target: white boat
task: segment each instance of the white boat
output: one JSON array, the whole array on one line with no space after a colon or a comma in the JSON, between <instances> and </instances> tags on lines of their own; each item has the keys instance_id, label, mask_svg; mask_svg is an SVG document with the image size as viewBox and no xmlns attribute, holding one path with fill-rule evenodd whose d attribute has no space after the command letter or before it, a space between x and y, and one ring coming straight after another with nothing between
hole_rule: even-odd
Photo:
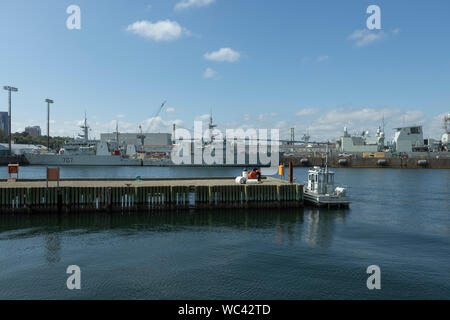
<instances>
[{"instance_id":1,"label":"white boat","mask_svg":"<svg viewBox=\"0 0 450 320\"><path fill-rule=\"evenodd\" d=\"M340 207L346 207L351 203L350 199L347 195L347 190L343 187L334 187L334 172L330 171L327 168L315 167L310 169L308 175L308 182L304 189L304 201L317 206Z\"/></svg>"},{"instance_id":2,"label":"white boat","mask_svg":"<svg viewBox=\"0 0 450 320\"><path fill-rule=\"evenodd\" d=\"M308 181L304 189L304 201L317 206L336 207L347 207L351 203L350 199L347 195L347 189L343 187L335 187L334 180L335 173L328 170L327 159L326 155L326 163L325 168L316 166L308 171ZM327 153L328 155L328 147L327 149Z\"/></svg>"}]
</instances>

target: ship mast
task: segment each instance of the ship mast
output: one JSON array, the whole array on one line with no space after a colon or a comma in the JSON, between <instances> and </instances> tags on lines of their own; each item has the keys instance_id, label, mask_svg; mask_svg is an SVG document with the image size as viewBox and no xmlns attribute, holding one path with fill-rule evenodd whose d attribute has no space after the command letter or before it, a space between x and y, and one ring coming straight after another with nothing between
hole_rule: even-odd
<instances>
[{"instance_id":1,"label":"ship mast","mask_svg":"<svg viewBox=\"0 0 450 320\"><path fill-rule=\"evenodd\" d=\"M119 134L118 125L118 121L116 121L116 140L119 145Z\"/></svg>"},{"instance_id":2,"label":"ship mast","mask_svg":"<svg viewBox=\"0 0 450 320\"><path fill-rule=\"evenodd\" d=\"M209 135L210 141L207 142L207 144L212 144L214 140L215 136L213 135L214 131L214 130L217 126L217 125L213 123L212 109L211 107L210 113L208 129L209 127Z\"/></svg>"},{"instance_id":3,"label":"ship mast","mask_svg":"<svg viewBox=\"0 0 450 320\"><path fill-rule=\"evenodd\" d=\"M85 116L83 125L79 127L83 130L83 134L78 136L80 136L86 143L89 139L88 133L89 131L89 127L87 123L87 118L86 113L85 111Z\"/></svg>"}]
</instances>

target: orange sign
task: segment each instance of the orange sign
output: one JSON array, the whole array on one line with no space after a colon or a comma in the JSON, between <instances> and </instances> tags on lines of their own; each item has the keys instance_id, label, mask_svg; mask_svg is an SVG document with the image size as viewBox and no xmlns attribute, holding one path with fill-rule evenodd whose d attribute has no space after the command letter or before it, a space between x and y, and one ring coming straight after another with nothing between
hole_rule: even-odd
<instances>
[{"instance_id":1,"label":"orange sign","mask_svg":"<svg viewBox=\"0 0 450 320\"><path fill-rule=\"evenodd\" d=\"M59 179L59 168L47 168L47 180L50 181L58 181Z\"/></svg>"},{"instance_id":2,"label":"orange sign","mask_svg":"<svg viewBox=\"0 0 450 320\"><path fill-rule=\"evenodd\" d=\"M11 174L18 174L19 170L19 165L17 164L8 164L8 173Z\"/></svg>"}]
</instances>

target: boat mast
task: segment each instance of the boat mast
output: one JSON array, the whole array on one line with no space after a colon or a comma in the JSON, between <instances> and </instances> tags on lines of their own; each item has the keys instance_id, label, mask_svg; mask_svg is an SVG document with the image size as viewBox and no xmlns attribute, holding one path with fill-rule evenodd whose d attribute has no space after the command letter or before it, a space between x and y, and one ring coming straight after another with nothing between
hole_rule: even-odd
<instances>
[{"instance_id":1,"label":"boat mast","mask_svg":"<svg viewBox=\"0 0 450 320\"><path fill-rule=\"evenodd\" d=\"M87 123L87 119L86 112L85 113L84 124L79 127L83 130L83 134L79 134L79 136L81 139L82 137L85 142L88 142L89 139L88 134L89 128Z\"/></svg>"},{"instance_id":2,"label":"boat mast","mask_svg":"<svg viewBox=\"0 0 450 320\"><path fill-rule=\"evenodd\" d=\"M118 121L116 121L116 140L119 145L119 134L118 125Z\"/></svg>"},{"instance_id":3,"label":"boat mast","mask_svg":"<svg viewBox=\"0 0 450 320\"><path fill-rule=\"evenodd\" d=\"M85 141L88 141L89 140L88 135L88 131L87 118L86 111L85 113L84 129L84 133Z\"/></svg>"}]
</instances>

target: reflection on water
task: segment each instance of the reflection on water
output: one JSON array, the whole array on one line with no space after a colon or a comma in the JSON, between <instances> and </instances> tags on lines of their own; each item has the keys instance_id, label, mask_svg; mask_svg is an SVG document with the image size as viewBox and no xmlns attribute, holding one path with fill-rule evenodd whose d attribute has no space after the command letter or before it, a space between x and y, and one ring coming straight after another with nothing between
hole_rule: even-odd
<instances>
[{"instance_id":1,"label":"reflection on water","mask_svg":"<svg viewBox=\"0 0 450 320\"><path fill-rule=\"evenodd\" d=\"M61 242L60 235L57 233L52 233L45 236L46 259L47 263L56 263L60 261Z\"/></svg>"},{"instance_id":2,"label":"reflection on water","mask_svg":"<svg viewBox=\"0 0 450 320\"><path fill-rule=\"evenodd\" d=\"M245 210L225 209L217 210L147 213L97 214L86 214L59 216L51 215L22 216L18 215L0 215L0 240L28 238L40 235L45 236L46 260L50 263L58 262L62 244L61 236L68 232L81 235L101 233L107 231L113 231L117 235L125 237L134 236L146 232L176 232L188 230L192 232L214 232L229 228L239 230L258 230L266 232L272 230L275 243L292 245L297 241L304 241L315 246L328 247L332 244L334 228L336 221L345 221L346 210L335 210L312 208L300 208L296 209L281 209Z\"/></svg>"},{"instance_id":3,"label":"reflection on water","mask_svg":"<svg viewBox=\"0 0 450 320\"><path fill-rule=\"evenodd\" d=\"M311 208L308 213L307 224L307 230L305 238L306 241L314 246L327 247L331 246L332 243L335 226L336 221L343 222L345 221L345 216L349 209L339 209L331 210L315 208Z\"/></svg>"},{"instance_id":4,"label":"reflection on water","mask_svg":"<svg viewBox=\"0 0 450 320\"><path fill-rule=\"evenodd\" d=\"M352 204L348 210L331 210L314 208L250 210L229 210L107 214L89 214L65 216L45 215L0 215L0 298L20 299L24 298L45 299L241 299L405 299L441 299L450 297L450 283L447 271L450 264L448 202L450 170L340 169L336 170L340 182L351 187ZM120 177L227 176L237 175L240 169L189 169L145 168L141 169L111 168L77 169L63 169L63 176ZM66 267L72 264L80 265L83 271L83 290L75 293L66 289ZM373 264L380 265L385 278L381 292L368 291L366 287L367 267ZM23 167L23 177L44 177L45 168ZM295 168L296 181L303 181L307 174L307 168Z\"/></svg>"}]
</instances>

